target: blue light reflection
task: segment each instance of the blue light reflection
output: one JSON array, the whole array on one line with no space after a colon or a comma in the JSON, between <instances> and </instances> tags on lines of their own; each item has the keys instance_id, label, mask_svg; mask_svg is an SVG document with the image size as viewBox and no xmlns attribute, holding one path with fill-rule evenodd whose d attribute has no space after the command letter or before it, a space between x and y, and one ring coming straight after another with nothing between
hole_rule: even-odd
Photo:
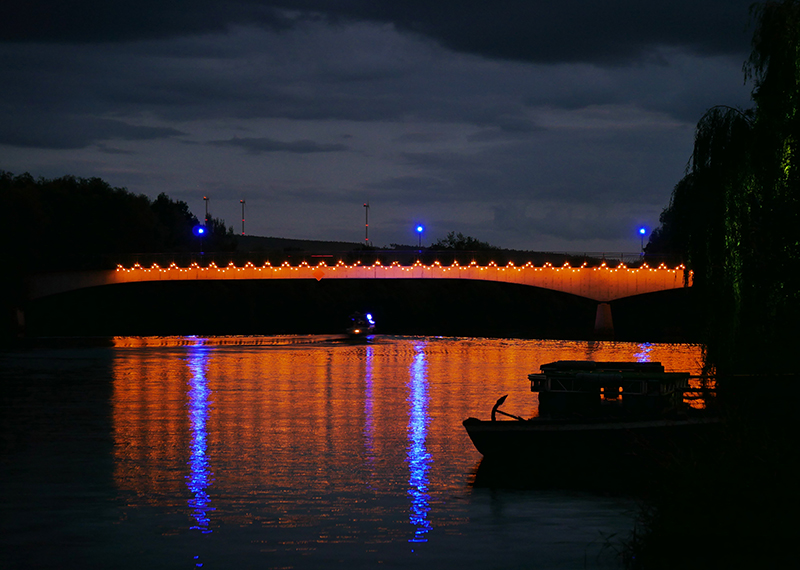
<instances>
[{"instance_id":1,"label":"blue light reflection","mask_svg":"<svg viewBox=\"0 0 800 570\"><path fill-rule=\"evenodd\" d=\"M650 362L650 353L654 345L651 343L640 343L638 346L638 351L634 355L638 363L639 362Z\"/></svg>"},{"instance_id":2,"label":"blue light reflection","mask_svg":"<svg viewBox=\"0 0 800 570\"><path fill-rule=\"evenodd\" d=\"M415 527L414 536L409 543L427 542L426 534L433 528L427 517L429 510L428 474L430 469L431 457L426 448L427 427L429 422L428 412L428 385L424 344L415 345L416 354L410 368L409 393L407 400L409 404L409 422L407 428L408 440L407 456L410 474L408 494L411 500L410 513L410 523Z\"/></svg>"},{"instance_id":3,"label":"blue light reflection","mask_svg":"<svg viewBox=\"0 0 800 570\"><path fill-rule=\"evenodd\" d=\"M203 534L211 533L209 513L215 509L210 506L210 498L207 489L213 481L207 454L208 441L207 430L207 423L209 415L211 390L207 386L206 371L211 349L202 345L189 346L188 364L192 374L189 382L188 405L191 434L192 434L189 465L190 473L186 478L188 487L193 496L188 502L196 522L190 529L200 530Z\"/></svg>"},{"instance_id":4,"label":"blue light reflection","mask_svg":"<svg viewBox=\"0 0 800 570\"><path fill-rule=\"evenodd\" d=\"M364 423L363 436L364 434L365 458L367 463L371 468L375 461L375 455L374 438L375 434L374 415L373 359L373 354L374 348L371 346L365 346L365 366Z\"/></svg>"}]
</instances>

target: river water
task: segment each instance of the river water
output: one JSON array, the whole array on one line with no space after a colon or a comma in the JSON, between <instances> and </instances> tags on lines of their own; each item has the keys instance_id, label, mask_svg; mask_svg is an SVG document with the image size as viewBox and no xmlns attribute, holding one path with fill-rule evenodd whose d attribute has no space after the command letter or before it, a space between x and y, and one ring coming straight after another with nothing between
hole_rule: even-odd
<instances>
[{"instance_id":1,"label":"river water","mask_svg":"<svg viewBox=\"0 0 800 570\"><path fill-rule=\"evenodd\" d=\"M468 415L486 419L496 398L509 393L504 410L525 416L536 415L536 401L526 377L544 363L562 359L661 361L668 370L699 372L700 348L692 345L530 340L376 336L370 344L348 344L326 337L114 338L102 346L8 350L0 353L0 500L0 568L257 568L261 569L368 568L616 568L622 566L615 549L634 527L637 507L633 499L571 490L507 490L471 486L480 458L460 423Z\"/></svg>"}]
</instances>

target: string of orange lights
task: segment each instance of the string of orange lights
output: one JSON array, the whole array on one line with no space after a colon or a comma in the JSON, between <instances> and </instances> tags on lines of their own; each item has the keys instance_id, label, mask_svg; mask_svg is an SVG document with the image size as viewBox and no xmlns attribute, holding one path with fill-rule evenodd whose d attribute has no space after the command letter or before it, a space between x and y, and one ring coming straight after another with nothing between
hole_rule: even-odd
<instances>
[{"instance_id":1,"label":"string of orange lights","mask_svg":"<svg viewBox=\"0 0 800 570\"><path fill-rule=\"evenodd\" d=\"M541 287L570 293L604 302L633 295L664 290L681 288L691 284L692 275L682 264L671 269L664 264L652 268L646 264L632 268L622 263L612 267L604 263L597 267L563 265L555 266L549 263L536 267L531 262L518 266L510 262L504 267L492 262L484 266L473 262L467 265L454 264L444 267L438 260L427 266L419 261L411 265L402 265L397 261L385 265L378 261L370 265L361 265L360 261L349 265L340 260L331 266L323 260L313 266L304 261L297 265L292 265L288 262L273 266L268 261L259 267L250 262L238 267L232 262L225 266L218 266L213 262L203 267L195 262L186 267L179 267L175 262L164 268L155 263L147 268L137 263L130 267L117 266L115 282L128 282L158 280L209 279L324 279L367 279L371 278L392 279L428 278L489 280Z\"/></svg>"}]
</instances>

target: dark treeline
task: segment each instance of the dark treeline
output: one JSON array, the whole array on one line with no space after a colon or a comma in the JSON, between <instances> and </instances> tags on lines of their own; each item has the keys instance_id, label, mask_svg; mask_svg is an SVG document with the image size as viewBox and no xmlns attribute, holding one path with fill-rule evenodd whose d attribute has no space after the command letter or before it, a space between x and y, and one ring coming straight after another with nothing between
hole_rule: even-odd
<instances>
[{"instance_id":1,"label":"dark treeline","mask_svg":"<svg viewBox=\"0 0 800 570\"><path fill-rule=\"evenodd\" d=\"M0 226L0 268L0 338L16 337L22 324L20 309L25 303L26 276L32 273L53 271L110 268L128 253L158 253L229 249L235 248L232 229L226 230L223 221L210 217L206 224L206 236L201 243L192 230L200 221L190 212L187 203L173 200L163 193L153 200L110 185L99 178L86 179L69 176L54 179L34 178L27 173L18 176L0 170L0 199L6 211L4 222Z\"/></svg>"},{"instance_id":2,"label":"dark treeline","mask_svg":"<svg viewBox=\"0 0 800 570\"><path fill-rule=\"evenodd\" d=\"M195 251L205 248L211 251L235 247L231 229L227 230L221 220L209 217L207 236L202 244L191 230L201 222L190 211L186 202L172 200L163 192L155 200L110 185L99 178L86 179L69 176L54 179L34 178L29 174L16 175L0 170L0 198L8 214L0 229L3 246L3 266L24 272L63 269L80 269L87 265L96 267L104 255L110 259L117 254Z\"/></svg>"}]
</instances>

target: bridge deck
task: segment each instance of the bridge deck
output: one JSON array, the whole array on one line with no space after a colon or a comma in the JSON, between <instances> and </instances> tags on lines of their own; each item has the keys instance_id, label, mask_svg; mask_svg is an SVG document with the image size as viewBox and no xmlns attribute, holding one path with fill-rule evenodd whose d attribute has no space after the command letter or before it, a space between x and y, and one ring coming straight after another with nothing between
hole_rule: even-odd
<instances>
[{"instance_id":1,"label":"bridge deck","mask_svg":"<svg viewBox=\"0 0 800 570\"><path fill-rule=\"evenodd\" d=\"M219 267L212 263L205 268L193 263L188 268L175 265L143 267L137 264L128 268L120 266L115 270L93 271L38 275L31 279L29 293L31 299L86 287L137 282L187 280L326 279L469 279L513 283L560 291L603 302L650 292L681 288L691 284L691 271L685 276L684 266L671 269L665 266L629 268L622 264L618 266L578 267L545 265L537 268L533 264L498 266L493 263L483 267L476 264L443 266L437 262L427 266L418 262L407 267L396 262L390 265L347 265L342 262L330 266L322 262L313 266L305 262L293 267L287 263L277 266L268 265L258 266L248 263L241 267L233 265Z\"/></svg>"}]
</instances>

